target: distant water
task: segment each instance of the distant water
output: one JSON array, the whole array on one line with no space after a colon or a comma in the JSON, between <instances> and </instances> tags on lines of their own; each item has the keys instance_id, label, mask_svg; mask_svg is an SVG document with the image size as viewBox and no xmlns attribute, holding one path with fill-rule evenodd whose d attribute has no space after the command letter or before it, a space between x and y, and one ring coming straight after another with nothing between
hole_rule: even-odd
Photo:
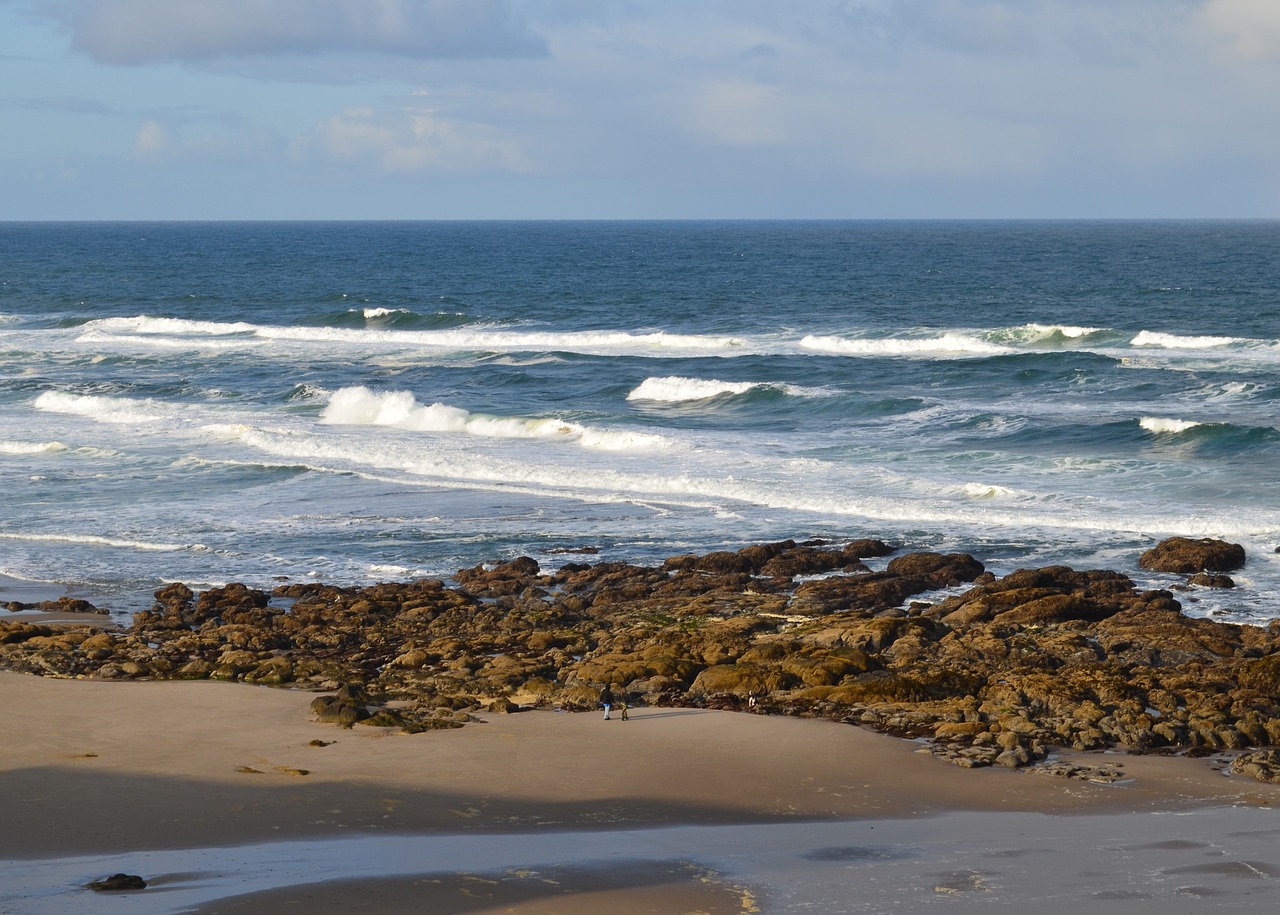
<instances>
[{"instance_id":1,"label":"distant water","mask_svg":"<svg viewBox=\"0 0 1280 915\"><path fill-rule=\"evenodd\" d=\"M595 560L656 561L669 555L781 539L884 537L908 548L970 551L997 573L1046 564L1115 568L1150 586L1177 581L1138 570L1139 553L1171 533L1243 542L1251 557L1232 592L1197 590L1180 595L1190 613L1258 623L1280 611L1280 222L558 222L552 223L0 224L0 573L65 584L124 613L147 604L149 591L172 579L203 587L236 579L261 587L282 579L358 584L431 575L527 553L553 569L589 546Z\"/></svg>"}]
</instances>

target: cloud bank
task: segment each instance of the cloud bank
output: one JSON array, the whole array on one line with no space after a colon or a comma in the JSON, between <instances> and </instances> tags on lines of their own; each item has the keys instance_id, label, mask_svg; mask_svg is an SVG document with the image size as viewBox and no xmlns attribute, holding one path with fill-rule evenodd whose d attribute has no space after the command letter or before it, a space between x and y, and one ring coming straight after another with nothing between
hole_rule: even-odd
<instances>
[{"instance_id":1,"label":"cloud bank","mask_svg":"<svg viewBox=\"0 0 1280 915\"><path fill-rule=\"evenodd\" d=\"M169 61L199 61L217 58L348 52L385 54L417 59L509 58L546 56L546 42L527 27L504 0L230 0L65 0L60 7L61 19L72 34L72 46L101 64L138 65Z\"/></svg>"}]
</instances>

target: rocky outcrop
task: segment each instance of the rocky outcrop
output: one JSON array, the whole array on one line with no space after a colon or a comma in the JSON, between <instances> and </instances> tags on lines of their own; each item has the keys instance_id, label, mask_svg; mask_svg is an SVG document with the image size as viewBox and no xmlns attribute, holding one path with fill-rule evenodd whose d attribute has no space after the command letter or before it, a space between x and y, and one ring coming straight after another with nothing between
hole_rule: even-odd
<instances>
[{"instance_id":1,"label":"rocky outcrop","mask_svg":"<svg viewBox=\"0 0 1280 915\"><path fill-rule=\"evenodd\" d=\"M1142 567L1156 571L1187 574L1206 572L1229 572L1242 567L1247 559L1242 546L1217 539L1193 539L1181 537L1173 537L1163 541L1143 554L1138 562Z\"/></svg>"},{"instance_id":2,"label":"rocky outcrop","mask_svg":"<svg viewBox=\"0 0 1280 915\"><path fill-rule=\"evenodd\" d=\"M842 545L785 542L672 558L659 567L571 563L549 572L527 557L462 570L451 583L433 579L356 588L294 583L267 593L238 583L197 593L178 583L157 591L155 604L124 630L0 620L0 665L46 676L139 679L209 678L294 687L325 693L312 705L316 717L343 726L362 724L419 730L462 726L480 709L507 713L531 706L592 709L603 684L629 703L712 707L831 718L929 742L938 755L960 766L1024 766L1044 757L1051 746L1122 747L1137 752L1250 752L1239 771L1269 779L1276 766L1268 748L1280 743L1280 622L1261 628L1186 617L1170 591L1140 589L1122 573L1054 567L1019 570L997 579L969 554L906 553L873 572L862 562L887 550L878 540Z\"/></svg>"}]
</instances>

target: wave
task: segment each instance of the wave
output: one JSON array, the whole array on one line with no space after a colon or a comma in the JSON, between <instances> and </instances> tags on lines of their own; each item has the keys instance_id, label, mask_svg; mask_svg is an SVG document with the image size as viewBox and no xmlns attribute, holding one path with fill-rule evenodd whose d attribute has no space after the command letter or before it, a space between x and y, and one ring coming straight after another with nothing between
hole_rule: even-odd
<instances>
[{"instance_id":1,"label":"wave","mask_svg":"<svg viewBox=\"0 0 1280 915\"><path fill-rule=\"evenodd\" d=\"M981 356L1002 355L1016 352L1011 347L987 341L971 334L952 331L937 336L921 338L892 337L886 338L853 338L821 335L807 335L799 341L800 348L832 354L866 356L929 356L939 354L954 356Z\"/></svg>"},{"instance_id":2,"label":"wave","mask_svg":"<svg viewBox=\"0 0 1280 915\"><path fill-rule=\"evenodd\" d=\"M1166 434L1178 434L1203 425L1199 422L1155 417L1142 417L1138 423L1141 428L1157 435Z\"/></svg>"},{"instance_id":3,"label":"wave","mask_svg":"<svg viewBox=\"0 0 1280 915\"><path fill-rule=\"evenodd\" d=\"M1144 330L1138 333L1131 341L1131 346L1173 349L1209 349L1254 342L1242 338L1218 336L1185 336Z\"/></svg>"},{"instance_id":4,"label":"wave","mask_svg":"<svg viewBox=\"0 0 1280 915\"><path fill-rule=\"evenodd\" d=\"M217 338L240 345L264 341L431 348L467 351L563 351L606 354L703 353L738 352L748 345L743 338L731 336L687 334L657 331L643 333L620 331L544 331L498 329L485 326L436 330L414 330L260 325L241 322L215 322L144 316L93 320L84 326L83 342L99 342L113 338L171 346L198 341L204 347Z\"/></svg>"},{"instance_id":5,"label":"wave","mask_svg":"<svg viewBox=\"0 0 1280 915\"><path fill-rule=\"evenodd\" d=\"M1280 429L1270 426L1249 426L1228 422L1200 422L1152 417L1144 417L1138 422L1141 428L1159 437L1176 437L1180 445L1188 445L1206 454L1216 454L1238 460L1269 453L1273 446L1280 441Z\"/></svg>"},{"instance_id":6,"label":"wave","mask_svg":"<svg viewBox=\"0 0 1280 915\"><path fill-rule=\"evenodd\" d=\"M147 423L159 421L171 417L178 407L147 399L138 399L93 395L80 395L57 391L46 391L36 398L33 405L37 410L53 413L84 416L103 422L114 423Z\"/></svg>"},{"instance_id":7,"label":"wave","mask_svg":"<svg viewBox=\"0 0 1280 915\"><path fill-rule=\"evenodd\" d=\"M60 442L0 441L0 454L13 455L29 455L55 452L67 450L67 446Z\"/></svg>"},{"instance_id":8,"label":"wave","mask_svg":"<svg viewBox=\"0 0 1280 915\"><path fill-rule=\"evenodd\" d=\"M381 307L366 307L357 312L366 326L411 330L427 330L458 327L478 323L475 318L463 312L440 311L429 313L424 313L405 308Z\"/></svg>"},{"instance_id":9,"label":"wave","mask_svg":"<svg viewBox=\"0 0 1280 915\"><path fill-rule=\"evenodd\" d=\"M264 326L243 322L218 322L143 315L125 318L120 317L96 319L82 325L87 330L94 330L151 335L197 336L251 336Z\"/></svg>"},{"instance_id":10,"label":"wave","mask_svg":"<svg viewBox=\"0 0 1280 915\"><path fill-rule=\"evenodd\" d=\"M1040 347L1073 345L1087 339L1091 342L1103 342L1112 333L1106 329L1094 327L1057 324L1030 323L1025 325L1002 328L981 332L979 336L994 343L1021 346Z\"/></svg>"},{"instance_id":11,"label":"wave","mask_svg":"<svg viewBox=\"0 0 1280 915\"><path fill-rule=\"evenodd\" d=\"M0 532L0 539L15 541L71 543L156 552L207 552L209 547L199 544L152 542L128 539L112 538L97 535L20 533L14 532Z\"/></svg>"},{"instance_id":12,"label":"wave","mask_svg":"<svg viewBox=\"0 0 1280 915\"><path fill-rule=\"evenodd\" d=\"M1029 500L1034 498L1034 494L1024 490L1019 490L995 484L970 482L949 493L971 500Z\"/></svg>"},{"instance_id":13,"label":"wave","mask_svg":"<svg viewBox=\"0 0 1280 915\"><path fill-rule=\"evenodd\" d=\"M318 385L307 383L301 383L294 386L290 391L286 399L290 402L308 403L329 398L332 392Z\"/></svg>"},{"instance_id":14,"label":"wave","mask_svg":"<svg viewBox=\"0 0 1280 915\"><path fill-rule=\"evenodd\" d=\"M626 396L629 401L641 400L676 403L711 399L724 396L736 396L758 392L777 393L793 396L822 396L825 392L815 388L808 388L777 382L735 382L674 376L649 377Z\"/></svg>"},{"instance_id":15,"label":"wave","mask_svg":"<svg viewBox=\"0 0 1280 915\"><path fill-rule=\"evenodd\" d=\"M1248 351L1252 357L1272 361L1280 354L1280 342L1227 336L1183 335L1150 330L1136 332L1061 323L1036 323L992 328L914 329L871 335L829 333L744 335L688 333L664 330L557 330L482 321L459 312L420 313L404 308L367 306L321 316L316 324L279 325L185 319L144 315L90 320L79 328L78 343L91 345L218 351L264 347L343 347L360 350L478 354L566 353L647 358L818 354L855 357L921 359L974 359L1034 355L1088 353L1112 358L1141 353L1143 358L1209 357L1208 353ZM725 389L706 395L662 393L659 397L638 396L634 399L699 400L724 394L737 395L749 390L721 382Z\"/></svg>"},{"instance_id":16,"label":"wave","mask_svg":"<svg viewBox=\"0 0 1280 915\"><path fill-rule=\"evenodd\" d=\"M575 440L584 447L601 450L627 450L661 447L667 442L663 437L646 433L593 429L571 421L555 418L504 417L479 414L440 403L423 405L408 391L376 392L362 386L341 389L334 393L320 416L323 423L335 425L370 425L394 427L413 432L461 433L494 438Z\"/></svg>"}]
</instances>

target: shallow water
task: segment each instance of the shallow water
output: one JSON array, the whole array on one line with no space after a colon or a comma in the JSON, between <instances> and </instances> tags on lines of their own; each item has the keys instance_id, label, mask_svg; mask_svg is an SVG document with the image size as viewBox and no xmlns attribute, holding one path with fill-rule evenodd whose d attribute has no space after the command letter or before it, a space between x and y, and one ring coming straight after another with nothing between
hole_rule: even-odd
<instances>
[{"instance_id":1,"label":"shallow water","mask_svg":"<svg viewBox=\"0 0 1280 915\"><path fill-rule=\"evenodd\" d=\"M153 851L0 864L0 910L40 915L77 911L89 915L127 910L134 915L169 915L241 895L335 880L358 881L400 876L430 877L462 873L497 881L538 880L540 870L568 866L606 869L641 863L688 862L705 878L741 892L763 912L857 912L1034 910L1052 915L1091 910L1148 913L1186 912L1208 903L1239 913L1272 913L1280 899L1280 862L1275 851L1280 828L1271 809L1236 807L1165 813L1056 817L1027 813L956 813L928 818L561 832L403 836L378 834L312 841L288 841L233 847ZM142 875L151 885L147 890L125 894L95 894L82 885L118 872Z\"/></svg>"}]
</instances>

